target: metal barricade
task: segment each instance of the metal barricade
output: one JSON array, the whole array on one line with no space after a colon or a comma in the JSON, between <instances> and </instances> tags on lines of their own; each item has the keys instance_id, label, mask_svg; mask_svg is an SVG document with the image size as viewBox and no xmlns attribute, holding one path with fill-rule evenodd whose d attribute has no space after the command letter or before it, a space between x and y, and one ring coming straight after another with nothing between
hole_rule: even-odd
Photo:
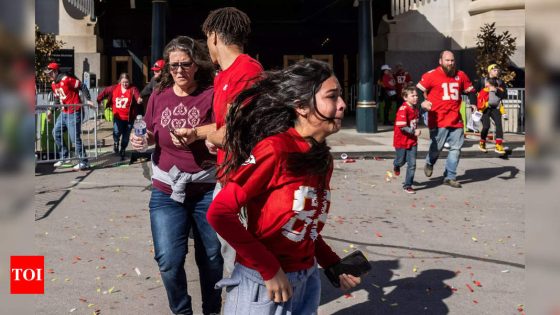
<instances>
[{"instance_id":1,"label":"metal barricade","mask_svg":"<svg viewBox=\"0 0 560 315\"><path fill-rule=\"evenodd\" d=\"M75 164L82 160L97 158L99 153L98 149L97 134L99 111L97 107L86 104L60 105L43 105L49 103L44 101L48 99L47 95L37 95L38 104L35 111L36 124L35 133L35 145L36 163L52 163L61 160L71 162Z\"/></svg>"},{"instance_id":2,"label":"metal barricade","mask_svg":"<svg viewBox=\"0 0 560 315\"><path fill-rule=\"evenodd\" d=\"M509 133L525 133L525 88L508 88L507 93L507 98L502 100L508 119L502 118L503 131ZM468 121L472 113L472 110L467 106L465 109L465 116ZM491 120L490 133L495 133L495 126L493 121ZM463 95L463 100L464 104L468 104L468 97Z\"/></svg>"}]
</instances>

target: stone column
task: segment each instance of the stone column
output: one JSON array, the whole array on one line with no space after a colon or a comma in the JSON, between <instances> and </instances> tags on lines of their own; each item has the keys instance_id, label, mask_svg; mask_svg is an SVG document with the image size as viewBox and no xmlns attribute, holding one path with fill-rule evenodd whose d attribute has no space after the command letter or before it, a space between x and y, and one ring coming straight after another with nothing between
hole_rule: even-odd
<instances>
[{"instance_id":1,"label":"stone column","mask_svg":"<svg viewBox=\"0 0 560 315\"><path fill-rule=\"evenodd\" d=\"M156 60L163 58L163 50L166 43L165 35L166 31L166 20L165 11L167 3L167 0L152 0L152 25L151 48L151 61L150 65L154 64Z\"/></svg>"},{"instance_id":2,"label":"stone column","mask_svg":"<svg viewBox=\"0 0 560 315\"><path fill-rule=\"evenodd\" d=\"M356 121L357 131L363 133L373 133L377 132L377 105L374 100L373 53L372 10L371 6L372 0L359 0L359 21L358 25L359 29L358 33L359 51L359 73L358 96L358 100L356 108Z\"/></svg>"}]
</instances>

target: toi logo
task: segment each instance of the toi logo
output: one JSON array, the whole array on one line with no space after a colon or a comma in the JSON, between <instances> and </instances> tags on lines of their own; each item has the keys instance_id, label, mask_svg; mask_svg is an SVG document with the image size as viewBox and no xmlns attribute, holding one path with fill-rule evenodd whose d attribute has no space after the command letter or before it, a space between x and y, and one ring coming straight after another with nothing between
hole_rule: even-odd
<instances>
[{"instance_id":1,"label":"toi logo","mask_svg":"<svg viewBox=\"0 0 560 315\"><path fill-rule=\"evenodd\" d=\"M10 267L10 278L11 294L44 294L44 256L11 256Z\"/></svg>"}]
</instances>

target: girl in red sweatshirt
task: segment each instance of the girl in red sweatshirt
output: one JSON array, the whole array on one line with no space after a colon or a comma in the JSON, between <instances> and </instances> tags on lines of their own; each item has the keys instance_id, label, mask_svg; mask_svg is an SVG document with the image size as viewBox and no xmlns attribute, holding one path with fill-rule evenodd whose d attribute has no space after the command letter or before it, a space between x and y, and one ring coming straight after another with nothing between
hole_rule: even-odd
<instances>
[{"instance_id":1,"label":"girl in red sweatshirt","mask_svg":"<svg viewBox=\"0 0 560 315\"><path fill-rule=\"evenodd\" d=\"M339 130L346 106L341 97L341 87L327 63L306 59L280 71L266 73L261 81L239 95L229 112L226 124L226 158L222 168L227 183L214 200L208 212L208 221L215 229L237 252L235 268L231 277L218 282L217 287L229 287L223 314L316 314L319 306L321 285L317 265L327 268L339 262L340 258L319 235L327 219L331 199L329 185L333 167L331 155L324 139ZM341 289L348 289L360 284L360 278L345 274L340 276ZM238 217L242 206L247 206L247 229L242 225Z\"/></svg>"}]
</instances>

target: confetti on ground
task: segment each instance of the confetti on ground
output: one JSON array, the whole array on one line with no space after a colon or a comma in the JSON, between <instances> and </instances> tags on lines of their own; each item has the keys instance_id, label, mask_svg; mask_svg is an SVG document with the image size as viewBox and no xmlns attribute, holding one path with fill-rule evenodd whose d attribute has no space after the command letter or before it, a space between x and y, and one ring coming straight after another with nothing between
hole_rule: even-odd
<instances>
[{"instance_id":1,"label":"confetti on ground","mask_svg":"<svg viewBox=\"0 0 560 315\"><path fill-rule=\"evenodd\" d=\"M413 272L415 272L415 274L418 270L418 269L415 265L413 268Z\"/></svg>"},{"instance_id":2,"label":"confetti on ground","mask_svg":"<svg viewBox=\"0 0 560 315\"><path fill-rule=\"evenodd\" d=\"M53 269L47 269L46 272L50 274L51 274L55 273Z\"/></svg>"},{"instance_id":3,"label":"confetti on ground","mask_svg":"<svg viewBox=\"0 0 560 315\"><path fill-rule=\"evenodd\" d=\"M475 242L479 241L478 240L475 236L472 236L471 239Z\"/></svg>"},{"instance_id":4,"label":"confetti on ground","mask_svg":"<svg viewBox=\"0 0 560 315\"><path fill-rule=\"evenodd\" d=\"M100 293L101 291L100 287L99 289L98 287L96 290L97 293Z\"/></svg>"},{"instance_id":5,"label":"confetti on ground","mask_svg":"<svg viewBox=\"0 0 560 315\"><path fill-rule=\"evenodd\" d=\"M474 305L475 304L478 304L478 301L477 300L473 300Z\"/></svg>"},{"instance_id":6,"label":"confetti on ground","mask_svg":"<svg viewBox=\"0 0 560 315\"><path fill-rule=\"evenodd\" d=\"M87 307L89 308L93 306L95 306L95 304L91 303L89 303Z\"/></svg>"},{"instance_id":7,"label":"confetti on ground","mask_svg":"<svg viewBox=\"0 0 560 315\"><path fill-rule=\"evenodd\" d=\"M470 292L474 292L473 288L468 284L466 284L466 285Z\"/></svg>"},{"instance_id":8,"label":"confetti on ground","mask_svg":"<svg viewBox=\"0 0 560 315\"><path fill-rule=\"evenodd\" d=\"M376 236L380 238L383 237L382 234L376 231L375 234Z\"/></svg>"},{"instance_id":9,"label":"confetti on ground","mask_svg":"<svg viewBox=\"0 0 560 315\"><path fill-rule=\"evenodd\" d=\"M71 313L75 311L76 311L77 308L73 308L68 311Z\"/></svg>"},{"instance_id":10,"label":"confetti on ground","mask_svg":"<svg viewBox=\"0 0 560 315\"><path fill-rule=\"evenodd\" d=\"M476 286L481 287L482 287L481 283L478 281L474 280L473 282Z\"/></svg>"},{"instance_id":11,"label":"confetti on ground","mask_svg":"<svg viewBox=\"0 0 560 315\"><path fill-rule=\"evenodd\" d=\"M134 270L138 276L139 278L141 275L141 274L140 270L136 267L135 266Z\"/></svg>"},{"instance_id":12,"label":"confetti on ground","mask_svg":"<svg viewBox=\"0 0 560 315\"><path fill-rule=\"evenodd\" d=\"M52 277L51 282L55 282L57 279L58 278L53 278Z\"/></svg>"},{"instance_id":13,"label":"confetti on ground","mask_svg":"<svg viewBox=\"0 0 560 315\"><path fill-rule=\"evenodd\" d=\"M503 273L508 273L511 271L507 269L500 271Z\"/></svg>"},{"instance_id":14,"label":"confetti on ground","mask_svg":"<svg viewBox=\"0 0 560 315\"><path fill-rule=\"evenodd\" d=\"M114 291L114 287L111 287L108 291L109 295L110 294Z\"/></svg>"}]
</instances>

